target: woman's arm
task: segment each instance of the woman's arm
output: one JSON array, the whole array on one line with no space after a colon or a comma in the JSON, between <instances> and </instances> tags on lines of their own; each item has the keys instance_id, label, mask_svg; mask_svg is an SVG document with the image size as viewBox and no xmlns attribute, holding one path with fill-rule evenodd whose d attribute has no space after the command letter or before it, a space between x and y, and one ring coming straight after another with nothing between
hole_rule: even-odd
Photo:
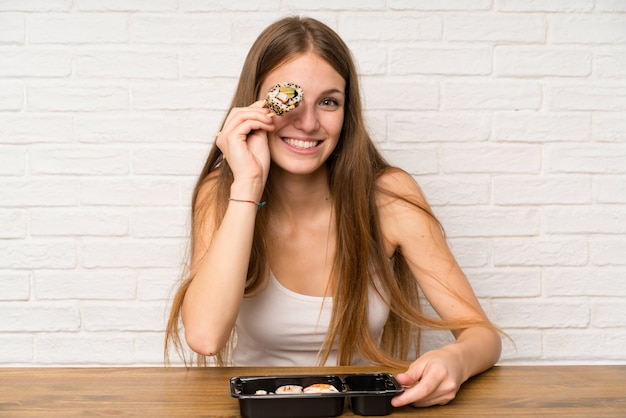
<instances>
[{"instance_id":1,"label":"woman's arm","mask_svg":"<svg viewBox=\"0 0 626 418\"><path fill-rule=\"evenodd\" d=\"M440 317L444 320L462 321L466 320L489 323L466 277L457 263L447 244L440 226L432 217L403 200L385 197L385 201L380 205L383 233L387 242L395 248L400 248L424 295ZM493 366L499 358L501 349L501 339L496 330L488 327L474 326L453 331L456 341L452 344L426 353L412 363L407 371L397 376L399 382L409 388L392 401L395 406L410 404L417 406L444 404L452 400L462 384L470 377ZM381 186L419 203L423 207L428 208L428 204L416 183L407 173L394 171L384 175L380 180Z\"/></svg>"},{"instance_id":2,"label":"woman's arm","mask_svg":"<svg viewBox=\"0 0 626 418\"><path fill-rule=\"evenodd\" d=\"M196 221L192 227L194 236L191 273L192 278L183 301L181 314L187 343L194 351L206 355L215 355L223 348L228 340L237 317L244 292L258 207L249 201L257 202L261 198L269 170L269 150L267 144L267 132L274 129L267 110L262 108L262 101L249 107L232 109L216 142L233 172L234 180L231 186L231 198L239 201L229 201L224 217L221 221L213 218L215 199L215 178L210 178L201 187L193 209Z\"/></svg>"}]
</instances>

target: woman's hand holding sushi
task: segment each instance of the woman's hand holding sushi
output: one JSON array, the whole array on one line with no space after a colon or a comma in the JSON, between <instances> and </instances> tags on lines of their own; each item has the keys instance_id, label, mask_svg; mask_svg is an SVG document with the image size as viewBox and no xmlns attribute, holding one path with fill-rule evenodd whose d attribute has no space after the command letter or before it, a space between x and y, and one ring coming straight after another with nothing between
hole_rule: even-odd
<instances>
[{"instance_id":1,"label":"woman's hand holding sushi","mask_svg":"<svg viewBox=\"0 0 626 418\"><path fill-rule=\"evenodd\" d=\"M392 405L396 407L412 404L417 407L422 407L436 405L443 405L453 400L461 385L464 381L462 364L454 349L452 345L428 352L412 363L407 371L396 376L397 381L406 388L404 393L395 397L392 401Z\"/></svg>"},{"instance_id":2,"label":"woman's hand holding sushi","mask_svg":"<svg viewBox=\"0 0 626 418\"><path fill-rule=\"evenodd\" d=\"M222 130L217 137L216 144L222 152L232 171L236 182L245 181L260 182L262 192L270 168L270 157L268 145L267 133L275 129L268 109L263 107L264 100L253 103L250 107L233 108L227 117Z\"/></svg>"}]
</instances>

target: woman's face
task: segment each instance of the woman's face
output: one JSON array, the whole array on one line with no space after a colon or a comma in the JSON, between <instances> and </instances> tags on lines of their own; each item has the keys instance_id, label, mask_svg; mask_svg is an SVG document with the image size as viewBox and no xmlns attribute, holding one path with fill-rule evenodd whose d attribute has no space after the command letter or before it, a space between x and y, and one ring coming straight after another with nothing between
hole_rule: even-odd
<instances>
[{"instance_id":1,"label":"woman's face","mask_svg":"<svg viewBox=\"0 0 626 418\"><path fill-rule=\"evenodd\" d=\"M267 134L271 158L276 167L294 174L308 174L313 173L322 167L337 145L343 127L346 82L325 60L312 53L306 53L284 63L268 74L261 87L261 99L277 82L292 82L303 88L303 99L298 107L283 115L274 117L275 130Z\"/></svg>"}]
</instances>

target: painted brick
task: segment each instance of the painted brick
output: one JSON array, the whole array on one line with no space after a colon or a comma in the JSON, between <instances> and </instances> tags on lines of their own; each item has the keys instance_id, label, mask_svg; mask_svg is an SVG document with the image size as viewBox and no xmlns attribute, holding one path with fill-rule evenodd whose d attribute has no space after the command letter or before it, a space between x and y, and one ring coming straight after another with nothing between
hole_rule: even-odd
<instances>
[{"instance_id":1,"label":"painted brick","mask_svg":"<svg viewBox=\"0 0 626 418\"><path fill-rule=\"evenodd\" d=\"M0 332L0 347L2 347L2 358L1 362L3 365L12 365L19 366L32 364L34 357L34 353L33 336L26 334L17 334L13 333L1 334Z\"/></svg>"},{"instance_id":2,"label":"painted brick","mask_svg":"<svg viewBox=\"0 0 626 418\"><path fill-rule=\"evenodd\" d=\"M25 301L29 299L31 294L31 286L30 273L26 271L17 271L5 270L0 272L0 301Z\"/></svg>"},{"instance_id":3,"label":"painted brick","mask_svg":"<svg viewBox=\"0 0 626 418\"><path fill-rule=\"evenodd\" d=\"M278 10L281 2L278 0L271 0L260 2L253 0L242 0L234 3L227 0L220 0L208 2L201 0L180 0L180 9L187 12L210 11L216 12L225 10L238 11L261 11ZM310 5L307 1L299 5L304 8ZM325 4L324 7L330 7L330 4ZM373 2L362 2L366 4L370 4ZM352 8L354 2L349 2ZM379 2L381 0L373 0ZM315 3L320 7L319 3Z\"/></svg>"},{"instance_id":4,"label":"painted brick","mask_svg":"<svg viewBox=\"0 0 626 418\"><path fill-rule=\"evenodd\" d=\"M164 319L166 308L161 302L116 302L108 301L99 303L93 302L83 303L81 307L81 324L83 329L88 332L113 331L164 331L165 327Z\"/></svg>"},{"instance_id":5,"label":"painted brick","mask_svg":"<svg viewBox=\"0 0 626 418\"><path fill-rule=\"evenodd\" d=\"M475 14L470 18L466 15L456 15L446 16L444 21L445 31L445 39L453 41L461 41L463 42L476 41L513 42L534 43L544 42L546 38L546 18L540 15L526 14L511 15L505 14Z\"/></svg>"},{"instance_id":6,"label":"painted brick","mask_svg":"<svg viewBox=\"0 0 626 418\"><path fill-rule=\"evenodd\" d=\"M407 84L406 81L393 79L386 82L377 78L364 78L362 87L365 97L365 101L370 109L411 110L420 109L424 110L429 109L437 109L439 105L439 87L436 83L428 82Z\"/></svg>"},{"instance_id":7,"label":"painted brick","mask_svg":"<svg viewBox=\"0 0 626 418\"><path fill-rule=\"evenodd\" d=\"M563 43L605 44L626 43L626 17L618 14L614 15L558 15L551 16L550 22L549 37L555 44Z\"/></svg>"},{"instance_id":8,"label":"painted brick","mask_svg":"<svg viewBox=\"0 0 626 418\"><path fill-rule=\"evenodd\" d=\"M553 238L495 238L493 245L493 262L495 266L583 266L587 264L590 258L587 240L583 238L574 238L569 237L561 239Z\"/></svg>"},{"instance_id":9,"label":"painted brick","mask_svg":"<svg viewBox=\"0 0 626 418\"><path fill-rule=\"evenodd\" d=\"M179 138L179 122L177 116L166 114L142 113L136 114L132 111L132 114L121 113L117 114L108 114L98 113L93 115L89 114L81 114L76 117L75 126L76 137L79 142L108 144L113 143L158 143L177 142Z\"/></svg>"},{"instance_id":10,"label":"painted brick","mask_svg":"<svg viewBox=\"0 0 626 418\"><path fill-rule=\"evenodd\" d=\"M412 174L432 174L437 172L436 149L424 147L414 147L410 150L400 150L386 149L382 150L384 155L392 164L404 167L411 167L408 171Z\"/></svg>"},{"instance_id":11,"label":"painted brick","mask_svg":"<svg viewBox=\"0 0 626 418\"><path fill-rule=\"evenodd\" d=\"M7 269L37 269L41 268L62 269L75 267L77 263L76 247L74 241L69 239L30 239L28 240L6 240L0 241L0 268Z\"/></svg>"},{"instance_id":12,"label":"painted brick","mask_svg":"<svg viewBox=\"0 0 626 418\"><path fill-rule=\"evenodd\" d=\"M36 12L67 11L71 10L72 4L72 0L4 0L0 5L0 11Z\"/></svg>"},{"instance_id":13,"label":"painted brick","mask_svg":"<svg viewBox=\"0 0 626 418\"><path fill-rule=\"evenodd\" d=\"M522 298L537 297L541 296L542 290L542 274L540 269L534 268L515 268L503 270L491 269L467 269L465 272L476 294L480 298Z\"/></svg>"},{"instance_id":14,"label":"painted brick","mask_svg":"<svg viewBox=\"0 0 626 418\"><path fill-rule=\"evenodd\" d=\"M27 113L9 113L7 114L0 114L0 125L2 128L2 142L6 144L54 143L69 142L73 141L73 117L69 115L57 114L35 114L31 115Z\"/></svg>"},{"instance_id":15,"label":"painted brick","mask_svg":"<svg viewBox=\"0 0 626 418\"><path fill-rule=\"evenodd\" d=\"M46 84L32 83L27 86L27 106L30 111L104 111L127 110L129 106L128 87L118 84L87 82L89 83L75 82L69 82L62 84Z\"/></svg>"},{"instance_id":16,"label":"painted brick","mask_svg":"<svg viewBox=\"0 0 626 418\"><path fill-rule=\"evenodd\" d=\"M529 330L513 330L507 332L508 338L503 338L502 354L500 359L499 364L506 364L510 362L513 364L518 364L517 362L526 360L532 362L541 358L543 353L542 332Z\"/></svg>"},{"instance_id":17,"label":"painted brick","mask_svg":"<svg viewBox=\"0 0 626 418\"><path fill-rule=\"evenodd\" d=\"M626 78L626 48L608 48L606 49L600 49L594 53L593 68L593 73L597 76L603 78Z\"/></svg>"},{"instance_id":18,"label":"painted brick","mask_svg":"<svg viewBox=\"0 0 626 418\"><path fill-rule=\"evenodd\" d=\"M38 14L28 18L28 43L39 44L82 44L125 43L129 40L128 27L128 19L124 14L94 15L72 14L68 15L54 14Z\"/></svg>"},{"instance_id":19,"label":"painted brick","mask_svg":"<svg viewBox=\"0 0 626 418\"><path fill-rule=\"evenodd\" d=\"M25 19L22 14L14 13L0 13L0 25L3 29L0 33L0 44L23 44L25 40L26 27L25 23Z\"/></svg>"},{"instance_id":20,"label":"painted brick","mask_svg":"<svg viewBox=\"0 0 626 418\"><path fill-rule=\"evenodd\" d=\"M39 270L34 272L33 283L33 291L37 300L56 300L60 301L69 299L86 300L133 300L137 293L137 272L130 269L91 269L89 270Z\"/></svg>"},{"instance_id":21,"label":"painted brick","mask_svg":"<svg viewBox=\"0 0 626 418\"><path fill-rule=\"evenodd\" d=\"M607 330L594 330L583 329L579 330L552 330L544 334L544 344L545 358L549 360L574 360L583 361L587 363L594 361L623 361L623 348L626 343L626 332L621 331L607 332Z\"/></svg>"},{"instance_id":22,"label":"painted brick","mask_svg":"<svg viewBox=\"0 0 626 418\"><path fill-rule=\"evenodd\" d=\"M35 341L35 354L37 362L46 365L78 365L87 366L110 365L126 365L138 363L134 353L134 339L132 335L121 333L108 333L104 332L96 333L46 333L37 335ZM106 349L94 350L94 347L106 347Z\"/></svg>"},{"instance_id":23,"label":"painted brick","mask_svg":"<svg viewBox=\"0 0 626 418\"><path fill-rule=\"evenodd\" d=\"M179 201L179 190L178 185L175 181L167 179L143 179L134 177L116 179L95 178L92 180L86 179L81 181L81 193L80 200L82 204L92 205L115 206L158 206L177 205Z\"/></svg>"},{"instance_id":24,"label":"painted brick","mask_svg":"<svg viewBox=\"0 0 626 418\"><path fill-rule=\"evenodd\" d=\"M365 0L361 1L357 0L346 0L341 2L337 2L333 0L320 0L313 3L306 0L286 0L287 6L296 10L318 10L322 8L329 10L343 10L348 11L363 10L368 11L384 9L386 1L382 0Z\"/></svg>"},{"instance_id":25,"label":"painted brick","mask_svg":"<svg viewBox=\"0 0 626 418\"><path fill-rule=\"evenodd\" d=\"M548 142L586 141L591 138L591 114L572 113L521 111L519 112L496 112L493 117L493 136L496 141L541 143Z\"/></svg>"},{"instance_id":26,"label":"painted brick","mask_svg":"<svg viewBox=\"0 0 626 418\"><path fill-rule=\"evenodd\" d=\"M121 175L130 173L129 160L129 151L125 149L95 146L58 146L52 147L35 147L30 153L30 167L31 173L36 175L49 174L100 175Z\"/></svg>"},{"instance_id":27,"label":"painted brick","mask_svg":"<svg viewBox=\"0 0 626 418\"><path fill-rule=\"evenodd\" d=\"M541 46L510 46L495 47L494 62L496 76L529 77L560 76L565 77L584 77L591 73L592 54L589 50L564 48L556 48Z\"/></svg>"},{"instance_id":28,"label":"painted brick","mask_svg":"<svg viewBox=\"0 0 626 418\"><path fill-rule=\"evenodd\" d=\"M234 91L234 80L217 79L209 83L203 84L184 82L177 82L145 83L131 85L132 103L134 109L143 110L218 110L222 111L228 107L231 99L230 95L225 95L224 92Z\"/></svg>"},{"instance_id":29,"label":"painted brick","mask_svg":"<svg viewBox=\"0 0 626 418\"><path fill-rule=\"evenodd\" d=\"M27 149L24 147L6 146L0 146L0 175L7 176L22 176L25 174Z\"/></svg>"},{"instance_id":30,"label":"painted brick","mask_svg":"<svg viewBox=\"0 0 626 418\"><path fill-rule=\"evenodd\" d=\"M592 268L546 268L544 271L545 291L547 296L576 296L580 295L595 296L626 296L626 288L623 283L626 279L626 268Z\"/></svg>"},{"instance_id":31,"label":"painted brick","mask_svg":"<svg viewBox=\"0 0 626 418\"><path fill-rule=\"evenodd\" d=\"M534 0L495 0L495 9L499 11L514 12L588 12L592 10L594 5L594 0L552 0L547 2Z\"/></svg>"},{"instance_id":32,"label":"painted brick","mask_svg":"<svg viewBox=\"0 0 626 418\"><path fill-rule=\"evenodd\" d=\"M378 46L370 42L361 42L355 41L351 43L350 48L354 56L359 73L363 76L379 75L383 75L386 73L388 65L388 57L389 53L387 48L382 45Z\"/></svg>"},{"instance_id":33,"label":"painted brick","mask_svg":"<svg viewBox=\"0 0 626 418\"><path fill-rule=\"evenodd\" d=\"M131 161L132 165L133 173L144 175L189 175L196 176L201 170L208 155L208 151L205 147L195 146L187 146L183 148L179 147L165 148L161 147L139 148L133 150Z\"/></svg>"},{"instance_id":34,"label":"painted brick","mask_svg":"<svg viewBox=\"0 0 626 418\"><path fill-rule=\"evenodd\" d=\"M340 15L338 30L346 42L357 39L361 41L366 40L378 41L395 40L410 40L429 41L441 39L442 35L442 21L440 17L436 15L427 15L402 12L398 13L386 14L382 17L368 14L360 15L358 19L354 19L353 14Z\"/></svg>"},{"instance_id":35,"label":"painted brick","mask_svg":"<svg viewBox=\"0 0 626 418\"><path fill-rule=\"evenodd\" d=\"M539 172L541 165L541 151L538 147L520 146L514 146L510 145L504 146L456 146L451 146L440 149L440 162L442 170L446 173L522 173L533 174Z\"/></svg>"},{"instance_id":36,"label":"painted brick","mask_svg":"<svg viewBox=\"0 0 626 418\"><path fill-rule=\"evenodd\" d=\"M487 176L479 175L450 175L452 176L434 174L434 175L420 176L417 180L429 202L432 206L455 205L486 205L490 200L490 181Z\"/></svg>"},{"instance_id":37,"label":"painted brick","mask_svg":"<svg viewBox=\"0 0 626 418\"><path fill-rule=\"evenodd\" d=\"M530 324L534 328L584 328L590 323L590 311L588 307L580 301L565 301L544 299L539 301L537 300L498 300L493 302L495 314L494 321L501 326L509 328L527 328Z\"/></svg>"},{"instance_id":38,"label":"painted brick","mask_svg":"<svg viewBox=\"0 0 626 418\"><path fill-rule=\"evenodd\" d=\"M592 120L592 137L597 140L602 141L622 143L626 142L626 113L594 113Z\"/></svg>"},{"instance_id":39,"label":"painted brick","mask_svg":"<svg viewBox=\"0 0 626 418\"><path fill-rule=\"evenodd\" d=\"M478 267L485 267L489 263L491 255L490 245L483 239L457 238L451 238L449 241L449 246L458 262L463 268ZM445 222L443 222L444 231L446 227Z\"/></svg>"},{"instance_id":40,"label":"painted brick","mask_svg":"<svg viewBox=\"0 0 626 418\"><path fill-rule=\"evenodd\" d=\"M75 205L78 201L78 186L75 180L69 179L29 177L23 178L7 179L0 178L0 207L48 206L68 206Z\"/></svg>"},{"instance_id":41,"label":"painted brick","mask_svg":"<svg viewBox=\"0 0 626 418\"><path fill-rule=\"evenodd\" d=\"M605 266L615 265L618 266L622 266L626 265L626 257L624 256L626 253L626 239L608 237L606 238L598 238L590 239L591 253L591 260L594 265Z\"/></svg>"},{"instance_id":42,"label":"painted brick","mask_svg":"<svg viewBox=\"0 0 626 418\"><path fill-rule=\"evenodd\" d=\"M162 332L142 332L136 334L135 343L135 357L137 362L141 362L141 364L152 365L162 367L164 363L164 354L163 350L164 342L164 338ZM177 356L175 352L171 352L167 359L169 361L169 365L177 367L185 367L185 366L181 359ZM172 349L171 351L176 351Z\"/></svg>"},{"instance_id":43,"label":"painted brick","mask_svg":"<svg viewBox=\"0 0 626 418\"><path fill-rule=\"evenodd\" d=\"M565 205L574 204L590 204L592 200L592 183L589 176L579 175L570 175L566 176L498 176L493 178L493 200L496 205L536 205L559 204Z\"/></svg>"},{"instance_id":44,"label":"painted brick","mask_svg":"<svg viewBox=\"0 0 626 418\"><path fill-rule=\"evenodd\" d=\"M413 10L436 11L451 11L474 10L489 10L492 4L492 0L478 0L469 2L462 0L441 0L434 2L430 0L388 0L389 7L396 10Z\"/></svg>"},{"instance_id":45,"label":"painted brick","mask_svg":"<svg viewBox=\"0 0 626 418\"><path fill-rule=\"evenodd\" d=\"M622 83L610 84L594 82L586 82L577 84L566 84L556 83L549 89L548 104L549 108L555 110L577 110L612 111L626 111L626 85Z\"/></svg>"},{"instance_id":46,"label":"painted brick","mask_svg":"<svg viewBox=\"0 0 626 418\"><path fill-rule=\"evenodd\" d=\"M80 247L82 266L86 268L140 268L163 267L173 268L179 265L182 257L181 241L174 239L99 239L91 238L82 240Z\"/></svg>"},{"instance_id":47,"label":"painted brick","mask_svg":"<svg viewBox=\"0 0 626 418\"><path fill-rule=\"evenodd\" d=\"M603 173L607 174L614 173L626 173L626 148L622 145L603 144L600 146L596 144L581 146L551 146L547 148L546 166L550 173Z\"/></svg>"},{"instance_id":48,"label":"painted brick","mask_svg":"<svg viewBox=\"0 0 626 418\"><path fill-rule=\"evenodd\" d=\"M365 122L368 127L371 136L374 142L378 145L382 146L389 138L387 133L388 129L388 124L387 120L388 116L387 113L397 113L395 112L366 111L364 113Z\"/></svg>"},{"instance_id":49,"label":"painted brick","mask_svg":"<svg viewBox=\"0 0 626 418\"><path fill-rule=\"evenodd\" d=\"M122 211L114 209L74 208L46 208L44 209L34 209L30 211L30 234L33 236L122 236L127 234L128 230L129 218L128 214Z\"/></svg>"},{"instance_id":50,"label":"painted brick","mask_svg":"<svg viewBox=\"0 0 626 418\"><path fill-rule=\"evenodd\" d=\"M444 83L442 103L445 110L472 110L476 109L495 110L536 110L540 108L542 103L542 86L534 81L518 81L491 80L487 81L450 81Z\"/></svg>"},{"instance_id":51,"label":"painted brick","mask_svg":"<svg viewBox=\"0 0 626 418\"><path fill-rule=\"evenodd\" d=\"M626 12L626 4L620 0L596 0L595 10L602 12Z\"/></svg>"},{"instance_id":52,"label":"painted brick","mask_svg":"<svg viewBox=\"0 0 626 418\"><path fill-rule=\"evenodd\" d=\"M166 16L137 14L132 17L130 23L130 37L131 43L167 44L206 43L227 43L230 39L230 24L229 20L217 15L198 16L188 15L170 15Z\"/></svg>"},{"instance_id":53,"label":"painted brick","mask_svg":"<svg viewBox=\"0 0 626 418\"><path fill-rule=\"evenodd\" d=\"M185 207L190 207L193 195L193 192L197 182L197 178L187 177L182 177L179 179L180 191L180 202L182 202Z\"/></svg>"},{"instance_id":54,"label":"painted brick","mask_svg":"<svg viewBox=\"0 0 626 418\"><path fill-rule=\"evenodd\" d=\"M595 198L598 203L613 203L622 204L626 203L626 176L596 176L594 179L594 184Z\"/></svg>"},{"instance_id":55,"label":"painted brick","mask_svg":"<svg viewBox=\"0 0 626 418\"><path fill-rule=\"evenodd\" d=\"M479 207L469 208L442 208L438 209L438 215L445 224L447 237L482 237L505 236L536 236L540 230L539 215L537 209L511 208L483 208Z\"/></svg>"},{"instance_id":56,"label":"painted brick","mask_svg":"<svg viewBox=\"0 0 626 418\"><path fill-rule=\"evenodd\" d=\"M545 231L549 234L604 234L608 235L615 234L626 234L626 208L610 206L596 206L592 208L588 206L572 206L568 207L556 206L543 208L542 213L542 225Z\"/></svg>"},{"instance_id":57,"label":"painted brick","mask_svg":"<svg viewBox=\"0 0 626 418\"><path fill-rule=\"evenodd\" d=\"M391 74L405 75L410 74L467 75L489 75L492 70L492 55L491 48L487 47L443 48L439 46L426 48L413 48L399 47L390 50L389 61L389 70Z\"/></svg>"},{"instance_id":58,"label":"painted brick","mask_svg":"<svg viewBox=\"0 0 626 418\"><path fill-rule=\"evenodd\" d=\"M159 269L142 269L138 271L137 284L137 299L142 300L168 300L174 294L175 288L182 274L182 269L178 268L163 268Z\"/></svg>"},{"instance_id":59,"label":"painted brick","mask_svg":"<svg viewBox=\"0 0 626 418\"><path fill-rule=\"evenodd\" d=\"M79 10L84 11L115 12L159 12L176 11L177 0L126 0L122 1L112 0L78 0L77 5Z\"/></svg>"},{"instance_id":60,"label":"painted brick","mask_svg":"<svg viewBox=\"0 0 626 418\"><path fill-rule=\"evenodd\" d=\"M206 46L185 48L180 51L180 66L181 76L185 78L208 77L206 78L226 77L230 77L240 72L247 53L247 48L241 47L239 48L228 45L210 45Z\"/></svg>"},{"instance_id":61,"label":"painted brick","mask_svg":"<svg viewBox=\"0 0 626 418\"><path fill-rule=\"evenodd\" d=\"M429 142L438 143L444 141L458 141L471 142L488 140L491 134L491 119L489 115L475 112L410 112L393 112L388 118L390 139L394 142L420 143Z\"/></svg>"},{"instance_id":62,"label":"painted brick","mask_svg":"<svg viewBox=\"0 0 626 418\"><path fill-rule=\"evenodd\" d=\"M190 217L188 208L170 208L152 209L136 209L132 211L130 232L131 236L140 238L175 237L185 237L189 235L190 225Z\"/></svg>"},{"instance_id":63,"label":"painted brick","mask_svg":"<svg viewBox=\"0 0 626 418\"><path fill-rule=\"evenodd\" d=\"M7 111L16 111L22 109L24 102L24 86L21 82L13 81L0 81L0 91L2 91L2 95L0 95L0 110Z\"/></svg>"},{"instance_id":64,"label":"painted brick","mask_svg":"<svg viewBox=\"0 0 626 418\"><path fill-rule=\"evenodd\" d=\"M626 311L622 302L616 301L612 301L609 299L595 302L591 304L592 314L592 323L595 327L602 328L617 328L626 326ZM626 271L622 271L621 276L622 278L626 277ZM622 289L623 287L623 279L622 281ZM617 293L616 296L621 294ZM620 293L623 295L624 292Z\"/></svg>"},{"instance_id":65,"label":"painted brick","mask_svg":"<svg viewBox=\"0 0 626 418\"><path fill-rule=\"evenodd\" d=\"M179 74L178 65L178 55L176 51L172 51L157 49L133 49L97 51L80 51L74 59L75 76L79 78L97 78L166 79L178 78Z\"/></svg>"},{"instance_id":66,"label":"painted brick","mask_svg":"<svg viewBox=\"0 0 626 418\"><path fill-rule=\"evenodd\" d=\"M26 49L0 48L0 77L67 77L71 75L72 71L72 52L58 48L54 49L44 48L30 48Z\"/></svg>"},{"instance_id":67,"label":"painted brick","mask_svg":"<svg viewBox=\"0 0 626 418\"><path fill-rule=\"evenodd\" d=\"M13 303L9 302L0 302L0 332L15 331L25 332L32 331L41 332L74 331L78 331L81 323L78 307L64 304L60 304L20 302Z\"/></svg>"},{"instance_id":68,"label":"painted brick","mask_svg":"<svg viewBox=\"0 0 626 418\"><path fill-rule=\"evenodd\" d=\"M214 134L220 130L220 127L225 116L223 111L208 111L206 112L187 112L181 119L181 134L183 142L196 142L201 143L206 147L207 151L214 142Z\"/></svg>"},{"instance_id":69,"label":"painted brick","mask_svg":"<svg viewBox=\"0 0 626 418\"><path fill-rule=\"evenodd\" d=\"M5 239L24 238L26 235L26 215L23 210L15 209L6 210L4 209L0 209L0 239Z\"/></svg>"}]
</instances>

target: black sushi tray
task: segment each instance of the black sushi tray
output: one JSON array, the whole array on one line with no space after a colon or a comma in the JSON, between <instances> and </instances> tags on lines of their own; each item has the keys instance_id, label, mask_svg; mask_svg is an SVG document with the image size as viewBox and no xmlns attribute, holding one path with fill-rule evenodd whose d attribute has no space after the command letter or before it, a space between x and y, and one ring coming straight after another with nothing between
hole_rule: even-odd
<instances>
[{"instance_id":1,"label":"black sushi tray","mask_svg":"<svg viewBox=\"0 0 626 418\"><path fill-rule=\"evenodd\" d=\"M391 398L403 392L402 386L398 383L393 375L388 373L360 373L358 374L334 375L254 376L239 376L230 378L230 395L238 399L241 416L245 418L316 417L330 417L338 416L343 413L345 398L349 399L352 411L358 415L380 416L392 413ZM320 383L333 385L338 392L324 393L275 393L277 388L287 385L296 385L304 388L311 385Z\"/></svg>"}]
</instances>

